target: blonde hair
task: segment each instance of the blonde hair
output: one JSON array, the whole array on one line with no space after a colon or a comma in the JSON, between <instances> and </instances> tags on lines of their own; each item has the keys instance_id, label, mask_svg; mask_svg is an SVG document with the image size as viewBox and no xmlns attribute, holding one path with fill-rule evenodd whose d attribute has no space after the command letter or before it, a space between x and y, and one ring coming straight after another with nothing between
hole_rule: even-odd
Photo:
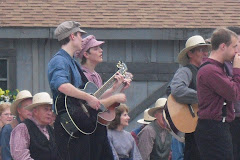
<instances>
[{"instance_id":1,"label":"blonde hair","mask_svg":"<svg viewBox=\"0 0 240 160\"><path fill-rule=\"evenodd\" d=\"M9 108L10 108L11 104L12 103L7 102L3 102L5 103L0 104L0 117L4 111Z\"/></svg>"}]
</instances>

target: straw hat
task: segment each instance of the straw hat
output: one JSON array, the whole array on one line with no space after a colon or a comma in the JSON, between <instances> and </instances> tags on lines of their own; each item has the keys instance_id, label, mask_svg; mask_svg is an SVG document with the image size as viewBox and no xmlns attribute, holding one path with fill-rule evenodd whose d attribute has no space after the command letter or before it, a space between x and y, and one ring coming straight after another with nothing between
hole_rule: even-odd
<instances>
[{"instance_id":1,"label":"straw hat","mask_svg":"<svg viewBox=\"0 0 240 160\"><path fill-rule=\"evenodd\" d=\"M148 124L152 122L152 121L156 119L148 114L149 109L146 109L144 112L144 118L142 119L140 119L136 122L143 124Z\"/></svg>"},{"instance_id":2,"label":"straw hat","mask_svg":"<svg viewBox=\"0 0 240 160\"><path fill-rule=\"evenodd\" d=\"M156 107L154 107L150 109L149 108L148 114L153 117L154 117L155 112L160 109L163 109L165 104L167 100L166 98L160 98L156 101L155 106Z\"/></svg>"},{"instance_id":3,"label":"straw hat","mask_svg":"<svg viewBox=\"0 0 240 160\"><path fill-rule=\"evenodd\" d=\"M40 105L44 105L47 104L52 105L53 103L53 101L50 96L47 92L42 92L35 94L33 97L33 103L30 105L26 107L26 109L31 110L36 107Z\"/></svg>"},{"instance_id":4,"label":"straw hat","mask_svg":"<svg viewBox=\"0 0 240 160\"><path fill-rule=\"evenodd\" d=\"M187 52L194 48L201 46L205 46L209 47L209 51L211 49L211 45L206 43L202 36L196 35L197 36L193 36L188 39L185 45L185 47L178 55L178 61L180 64L184 66L188 64L189 63L189 59L187 57Z\"/></svg>"},{"instance_id":5,"label":"straw hat","mask_svg":"<svg viewBox=\"0 0 240 160\"><path fill-rule=\"evenodd\" d=\"M17 94L16 99L12 104L10 108L11 113L16 116L17 116L17 107L19 104L21 102L26 99L31 98L32 98L32 94L27 90L23 90L21 91Z\"/></svg>"}]
</instances>

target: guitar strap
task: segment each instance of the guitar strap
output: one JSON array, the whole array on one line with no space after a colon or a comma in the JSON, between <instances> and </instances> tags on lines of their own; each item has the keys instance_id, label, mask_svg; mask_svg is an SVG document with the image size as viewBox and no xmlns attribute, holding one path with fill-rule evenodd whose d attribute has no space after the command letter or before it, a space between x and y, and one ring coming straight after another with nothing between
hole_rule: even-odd
<instances>
[{"instance_id":1,"label":"guitar strap","mask_svg":"<svg viewBox=\"0 0 240 160\"><path fill-rule=\"evenodd\" d=\"M74 60L76 67L77 65L77 68L81 76L81 78L83 82L81 86L78 87L82 89L88 81L87 77L86 77L81 68L79 64L75 61ZM71 77L72 77L72 76L71 75Z\"/></svg>"}]
</instances>

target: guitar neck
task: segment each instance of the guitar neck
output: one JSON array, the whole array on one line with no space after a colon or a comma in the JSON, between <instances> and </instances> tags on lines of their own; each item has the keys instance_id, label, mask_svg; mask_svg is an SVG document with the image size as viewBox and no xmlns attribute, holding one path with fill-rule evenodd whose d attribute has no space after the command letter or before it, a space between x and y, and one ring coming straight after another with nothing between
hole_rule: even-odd
<instances>
[{"instance_id":1,"label":"guitar neck","mask_svg":"<svg viewBox=\"0 0 240 160\"><path fill-rule=\"evenodd\" d=\"M94 93L94 95L96 98L100 98L105 91L113 86L113 85L115 81L115 77L114 79L116 72L105 84Z\"/></svg>"}]
</instances>

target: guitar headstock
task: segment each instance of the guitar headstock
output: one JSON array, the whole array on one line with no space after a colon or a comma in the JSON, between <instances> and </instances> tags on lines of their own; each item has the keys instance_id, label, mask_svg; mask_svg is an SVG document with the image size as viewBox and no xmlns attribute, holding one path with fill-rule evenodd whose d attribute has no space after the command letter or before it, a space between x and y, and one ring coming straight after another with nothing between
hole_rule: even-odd
<instances>
[{"instance_id":1,"label":"guitar headstock","mask_svg":"<svg viewBox=\"0 0 240 160\"><path fill-rule=\"evenodd\" d=\"M119 68L118 72L123 75L125 74L125 73L128 69L126 65L126 64L121 61L120 60L116 66Z\"/></svg>"}]
</instances>

